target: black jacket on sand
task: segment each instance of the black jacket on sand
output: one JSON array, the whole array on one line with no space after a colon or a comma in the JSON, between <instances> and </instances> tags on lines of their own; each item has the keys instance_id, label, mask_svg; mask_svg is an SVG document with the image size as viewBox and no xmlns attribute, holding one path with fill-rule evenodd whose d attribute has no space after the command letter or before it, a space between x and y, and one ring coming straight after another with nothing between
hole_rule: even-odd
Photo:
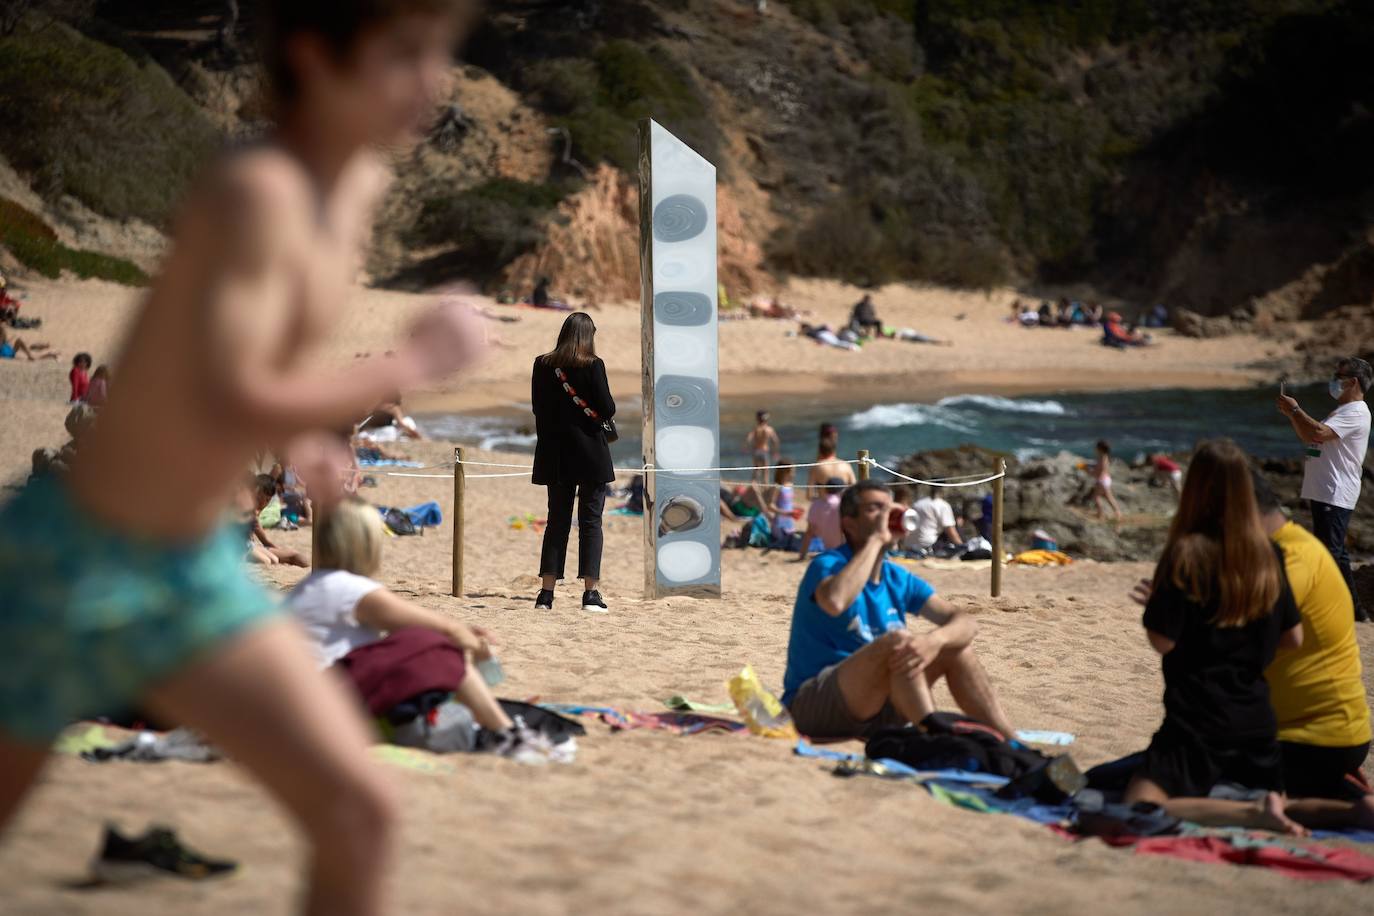
<instances>
[{"instance_id":1,"label":"black jacket on sand","mask_svg":"<svg viewBox=\"0 0 1374 916\"><path fill-rule=\"evenodd\" d=\"M576 404L557 378L555 368L536 359L532 369L531 396L537 436L532 478L534 485L609 483L615 478L609 448L599 422L591 419ZM580 397L604 420L614 417L616 407L610 392L604 363L597 357L588 367L564 369L569 383Z\"/></svg>"}]
</instances>

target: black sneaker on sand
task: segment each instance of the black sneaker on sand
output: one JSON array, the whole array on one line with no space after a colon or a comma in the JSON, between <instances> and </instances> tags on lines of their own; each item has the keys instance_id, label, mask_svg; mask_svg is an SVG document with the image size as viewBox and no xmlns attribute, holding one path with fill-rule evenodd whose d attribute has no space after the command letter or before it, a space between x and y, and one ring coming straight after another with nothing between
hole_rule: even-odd
<instances>
[{"instance_id":1,"label":"black sneaker on sand","mask_svg":"<svg viewBox=\"0 0 1374 916\"><path fill-rule=\"evenodd\" d=\"M585 591L582 598L582 610L597 613L608 613L608 609L598 590L592 590L590 591Z\"/></svg>"},{"instance_id":2,"label":"black sneaker on sand","mask_svg":"<svg viewBox=\"0 0 1374 916\"><path fill-rule=\"evenodd\" d=\"M224 875L237 869L237 864L231 861L209 859L183 846L172 830L156 827L149 830L140 838L132 839L124 836L107 824L101 854L92 864L93 875L100 881L111 883L123 883L157 876L173 876L196 880Z\"/></svg>"},{"instance_id":3,"label":"black sneaker on sand","mask_svg":"<svg viewBox=\"0 0 1374 916\"><path fill-rule=\"evenodd\" d=\"M536 597L535 608L538 610L551 610L554 599L554 591L546 589L541 589Z\"/></svg>"}]
</instances>

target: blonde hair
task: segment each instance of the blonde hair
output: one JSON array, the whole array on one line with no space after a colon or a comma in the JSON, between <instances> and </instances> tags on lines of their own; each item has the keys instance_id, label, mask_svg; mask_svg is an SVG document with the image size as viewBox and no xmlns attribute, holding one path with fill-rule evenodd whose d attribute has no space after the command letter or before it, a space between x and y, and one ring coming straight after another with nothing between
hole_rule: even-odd
<instances>
[{"instance_id":1,"label":"blonde hair","mask_svg":"<svg viewBox=\"0 0 1374 916\"><path fill-rule=\"evenodd\" d=\"M315 519L318 555L316 568L342 570L362 576L373 576L380 568L383 541L385 537L382 519L377 509L360 499L353 497L342 502L321 518Z\"/></svg>"}]
</instances>

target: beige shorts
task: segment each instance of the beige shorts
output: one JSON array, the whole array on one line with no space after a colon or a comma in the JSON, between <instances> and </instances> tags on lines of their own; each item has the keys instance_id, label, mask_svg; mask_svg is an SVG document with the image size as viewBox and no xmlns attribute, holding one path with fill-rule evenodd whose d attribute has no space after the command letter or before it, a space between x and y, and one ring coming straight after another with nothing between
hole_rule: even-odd
<instances>
[{"instance_id":1,"label":"beige shorts","mask_svg":"<svg viewBox=\"0 0 1374 916\"><path fill-rule=\"evenodd\" d=\"M849 710L838 683L838 665L832 665L802 684L792 699L789 710L798 731L805 736L818 739L847 738L867 739L881 729L902 727L910 723L887 701L877 715L868 720L857 719Z\"/></svg>"}]
</instances>

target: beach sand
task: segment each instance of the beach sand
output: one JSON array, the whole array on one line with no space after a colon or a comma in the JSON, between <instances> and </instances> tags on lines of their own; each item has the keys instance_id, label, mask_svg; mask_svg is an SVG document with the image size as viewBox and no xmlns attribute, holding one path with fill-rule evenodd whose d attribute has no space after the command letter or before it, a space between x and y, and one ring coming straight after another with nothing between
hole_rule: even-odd
<instances>
[{"instance_id":1,"label":"beach sand","mask_svg":"<svg viewBox=\"0 0 1374 916\"><path fill-rule=\"evenodd\" d=\"M793 757L789 742L750 737L617 733L589 720L574 765L539 767L468 756L443 758L451 773L388 768L404 799L402 837L391 887L394 913L911 912L1259 912L1347 913L1368 906L1369 888L1345 882L1305 882L1258 870L1138 856L1091 841L1072 843L1029 821L946 808L912 785L835 778L821 762ZM613 613L602 617L577 610L580 585L564 582L552 613L533 610L540 536L508 525L509 516L544 515L543 491L517 478L470 480L465 517L466 597L449 598L452 526L387 543L382 581L416 601L494 630L508 677L500 695L657 710L671 694L724 703L726 680L748 662L774 690L781 685L791 604L802 567L785 556L726 551L722 600L642 599L642 519L608 517L603 588ZM0 899L12 914L289 913L299 896L303 847L277 807L232 765L93 763L56 758L0 846ZM975 611L980 630L975 646L1014 721L1021 727L1070 731L1079 737L1071 752L1084 768L1143 747L1161 718L1159 666L1125 592L1149 565L1081 563L1062 569L1008 569L1002 599L988 599L988 570L917 568L943 594ZM970 304L969 337L956 348L916 350L950 368L994 353L1005 372L1046 362L1091 374L1141 368L1124 382L1198 371L1244 382L1254 340L1174 341L1150 353L1114 353L1089 344L1086 333L1023 331L998 325L1000 306L975 320ZM154 822L174 826L191 846L244 864L237 877L201 884L162 881L118 890L74 891L107 819L136 831ZM61 442L66 360L56 365L0 364L0 469L10 481L23 475L31 448ZM82 283L41 289L27 308L46 319L42 334L69 353L79 346L104 360L127 314L118 288ZM782 325L743 321L722 331L726 379L765 377L776 368L816 359L809 343L780 339ZM330 357L381 349L416 300L392 294L369 294ZM561 316L520 312L523 322L499 329L519 346L486 374L513 403L523 397L529 355L552 335ZM364 495L378 504L408 505L435 498L450 513L449 480L382 476ZM602 353L638 352L634 315L604 308ZM425 442L405 448L428 465L451 461L451 445ZM875 352L824 356L853 363L856 376L881 377L861 363ZM1374 665L1374 633L1360 628L1365 670ZM937 333L944 327L913 312L901 322ZM472 451L469 459L525 463L529 458ZM309 531L280 534L287 546L308 548ZM284 568L266 576L287 587L303 572ZM891 344L893 366L911 345ZM1065 340L1063 353L1041 346L1049 339Z\"/></svg>"}]
</instances>

